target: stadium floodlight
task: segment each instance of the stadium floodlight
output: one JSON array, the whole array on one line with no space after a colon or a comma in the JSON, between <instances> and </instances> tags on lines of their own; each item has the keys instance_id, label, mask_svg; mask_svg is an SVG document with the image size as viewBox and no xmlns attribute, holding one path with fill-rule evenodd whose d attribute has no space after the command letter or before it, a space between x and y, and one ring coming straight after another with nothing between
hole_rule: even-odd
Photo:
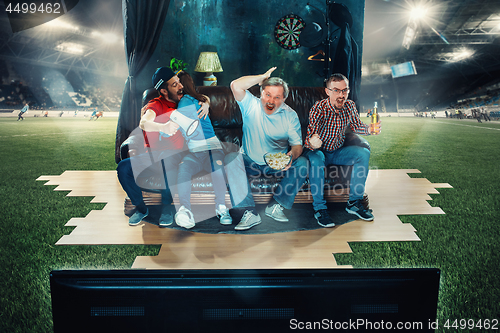
<instances>
[{"instance_id":1,"label":"stadium floodlight","mask_svg":"<svg viewBox=\"0 0 500 333\"><path fill-rule=\"evenodd\" d=\"M420 22L426 22L430 15L432 10L431 4L422 2L418 4L412 5L408 8L408 12L409 16L408 24L403 41L403 48L409 49L417 34Z\"/></svg>"},{"instance_id":2,"label":"stadium floodlight","mask_svg":"<svg viewBox=\"0 0 500 333\"><path fill-rule=\"evenodd\" d=\"M410 19L410 21L408 24L403 40L403 46L404 48L409 49L411 44L413 41L417 33L417 25L415 21L415 20Z\"/></svg>"},{"instance_id":3,"label":"stadium floodlight","mask_svg":"<svg viewBox=\"0 0 500 333\"><path fill-rule=\"evenodd\" d=\"M461 48L453 53L449 61L452 62L458 62L466 59L472 57L474 53L472 50L465 48Z\"/></svg>"},{"instance_id":4,"label":"stadium floodlight","mask_svg":"<svg viewBox=\"0 0 500 333\"><path fill-rule=\"evenodd\" d=\"M491 29L490 33L496 33L496 34L500 33L500 23L497 24L499 25L497 25Z\"/></svg>"},{"instance_id":5,"label":"stadium floodlight","mask_svg":"<svg viewBox=\"0 0 500 333\"><path fill-rule=\"evenodd\" d=\"M120 40L117 34L111 32L107 32L103 33L98 31L92 31L91 35L92 37L100 39L103 42L107 44L116 44L120 42Z\"/></svg>"},{"instance_id":6,"label":"stadium floodlight","mask_svg":"<svg viewBox=\"0 0 500 333\"><path fill-rule=\"evenodd\" d=\"M429 9L428 8L421 5L412 8L410 14L410 19L416 20L416 21L424 19L428 16L427 15Z\"/></svg>"},{"instance_id":7,"label":"stadium floodlight","mask_svg":"<svg viewBox=\"0 0 500 333\"><path fill-rule=\"evenodd\" d=\"M103 33L101 36L102 40L106 43L111 44L118 43L119 41L119 39L117 35L113 33L109 32L107 33Z\"/></svg>"},{"instance_id":8,"label":"stadium floodlight","mask_svg":"<svg viewBox=\"0 0 500 333\"><path fill-rule=\"evenodd\" d=\"M56 19L45 23L43 26L46 27L56 29L64 29L76 32L80 30L79 27L63 21L59 20Z\"/></svg>"},{"instance_id":9,"label":"stadium floodlight","mask_svg":"<svg viewBox=\"0 0 500 333\"><path fill-rule=\"evenodd\" d=\"M80 55L84 53L84 46L80 44L76 43L66 42L64 42L59 44L54 48L58 51L77 55Z\"/></svg>"}]
</instances>

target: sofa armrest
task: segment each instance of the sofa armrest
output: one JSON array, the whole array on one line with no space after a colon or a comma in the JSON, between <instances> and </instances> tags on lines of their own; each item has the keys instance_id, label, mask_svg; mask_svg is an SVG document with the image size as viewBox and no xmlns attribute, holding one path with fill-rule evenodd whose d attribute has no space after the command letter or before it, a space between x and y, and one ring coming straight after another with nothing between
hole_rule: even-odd
<instances>
[{"instance_id":1,"label":"sofa armrest","mask_svg":"<svg viewBox=\"0 0 500 333\"><path fill-rule=\"evenodd\" d=\"M123 160L129 157L129 146L132 140L130 136L129 136L125 141L124 140L120 146L120 160Z\"/></svg>"},{"instance_id":2,"label":"sofa armrest","mask_svg":"<svg viewBox=\"0 0 500 333\"><path fill-rule=\"evenodd\" d=\"M126 158L140 154L145 153L146 149L144 146L144 139L141 132L136 133L132 132L128 138L120 145L120 160L126 159Z\"/></svg>"},{"instance_id":3,"label":"sofa armrest","mask_svg":"<svg viewBox=\"0 0 500 333\"><path fill-rule=\"evenodd\" d=\"M367 140L360 136L354 133L350 132L346 132L343 146L358 146L369 149L370 151L370 145Z\"/></svg>"}]
</instances>

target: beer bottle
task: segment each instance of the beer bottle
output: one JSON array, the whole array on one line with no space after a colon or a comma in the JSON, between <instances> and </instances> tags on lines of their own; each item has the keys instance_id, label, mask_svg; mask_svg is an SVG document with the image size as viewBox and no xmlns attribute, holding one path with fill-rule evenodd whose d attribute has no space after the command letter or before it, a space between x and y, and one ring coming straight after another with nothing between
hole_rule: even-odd
<instances>
[{"instance_id":1,"label":"beer bottle","mask_svg":"<svg viewBox=\"0 0 500 333\"><path fill-rule=\"evenodd\" d=\"M373 111L371 117L371 127L373 128L375 125L380 119L380 117L377 111L377 102L374 102L374 106Z\"/></svg>"}]
</instances>

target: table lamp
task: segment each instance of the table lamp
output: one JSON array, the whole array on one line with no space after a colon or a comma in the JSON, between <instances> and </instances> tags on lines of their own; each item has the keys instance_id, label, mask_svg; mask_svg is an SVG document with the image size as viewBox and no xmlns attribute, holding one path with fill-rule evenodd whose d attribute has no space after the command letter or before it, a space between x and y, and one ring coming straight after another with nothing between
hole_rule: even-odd
<instances>
[{"instance_id":1,"label":"table lamp","mask_svg":"<svg viewBox=\"0 0 500 333\"><path fill-rule=\"evenodd\" d=\"M222 72L223 70L218 57L217 52L201 52L194 71L201 72L206 72L206 76L204 78L204 86L217 86L217 78L212 74L215 72Z\"/></svg>"}]
</instances>

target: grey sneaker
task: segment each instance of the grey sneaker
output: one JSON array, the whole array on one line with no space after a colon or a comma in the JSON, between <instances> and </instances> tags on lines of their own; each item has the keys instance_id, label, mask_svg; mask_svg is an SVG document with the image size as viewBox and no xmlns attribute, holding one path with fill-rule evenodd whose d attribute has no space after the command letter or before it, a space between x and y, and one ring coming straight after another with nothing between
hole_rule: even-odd
<instances>
[{"instance_id":1,"label":"grey sneaker","mask_svg":"<svg viewBox=\"0 0 500 333\"><path fill-rule=\"evenodd\" d=\"M183 206L181 206L178 211L175 215L175 221L178 226L188 229L193 228L195 225L194 217L191 211Z\"/></svg>"},{"instance_id":2,"label":"grey sneaker","mask_svg":"<svg viewBox=\"0 0 500 333\"><path fill-rule=\"evenodd\" d=\"M225 205L218 205L218 207L216 210L216 214L219 218L222 225L231 225L232 223L232 219L230 214L229 211Z\"/></svg>"},{"instance_id":3,"label":"grey sneaker","mask_svg":"<svg viewBox=\"0 0 500 333\"><path fill-rule=\"evenodd\" d=\"M266 207L265 212L266 216L268 216L279 222L288 222L289 220L285 215L283 212L284 207L277 203L276 204Z\"/></svg>"},{"instance_id":4,"label":"grey sneaker","mask_svg":"<svg viewBox=\"0 0 500 333\"><path fill-rule=\"evenodd\" d=\"M252 227L261 223L261 219L260 215L254 215L251 211L247 210L246 210L243 215L239 223L236 225L235 230L246 230L251 228Z\"/></svg>"},{"instance_id":5,"label":"grey sneaker","mask_svg":"<svg viewBox=\"0 0 500 333\"><path fill-rule=\"evenodd\" d=\"M129 225L131 226L135 226L141 223L144 218L148 216L149 212L148 208L146 211L146 213L142 213L138 211L135 212L129 219Z\"/></svg>"}]
</instances>

